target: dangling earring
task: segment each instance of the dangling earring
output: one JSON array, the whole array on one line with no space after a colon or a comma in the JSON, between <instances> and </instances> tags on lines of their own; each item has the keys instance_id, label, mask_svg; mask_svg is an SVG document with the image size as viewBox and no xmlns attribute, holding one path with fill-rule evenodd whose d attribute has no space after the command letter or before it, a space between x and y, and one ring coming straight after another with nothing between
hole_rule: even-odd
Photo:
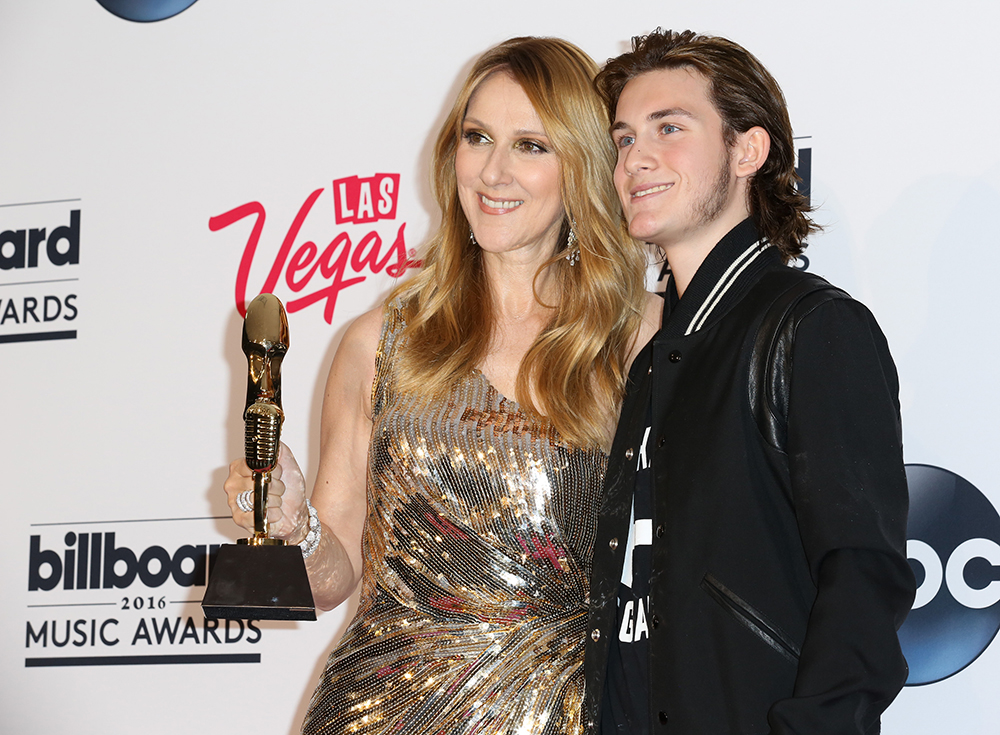
<instances>
[{"instance_id":1,"label":"dangling earring","mask_svg":"<svg viewBox=\"0 0 1000 735\"><path fill-rule=\"evenodd\" d=\"M478 246L478 244L473 231L472 231L470 227L469 242L474 246Z\"/></svg>"},{"instance_id":2,"label":"dangling earring","mask_svg":"<svg viewBox=\"0 0 1000 735\"><path fill-rule=\"evenodd\" d=\"M573 228L575 225L575 221L571 221L571 225L568 233L566 253L565 257L570 266L574 266L580 261L580 250L577 244L577 237Z\"/></svg>"}]
</instances>

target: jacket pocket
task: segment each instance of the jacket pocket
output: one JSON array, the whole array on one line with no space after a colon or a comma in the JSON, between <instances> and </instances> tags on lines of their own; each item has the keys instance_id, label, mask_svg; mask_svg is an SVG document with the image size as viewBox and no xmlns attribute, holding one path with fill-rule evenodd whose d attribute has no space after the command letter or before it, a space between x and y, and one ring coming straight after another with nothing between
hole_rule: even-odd
<instances>
[{"instance_id":1,"label":"jacket pocket","mask_svg":"<svg viewBox=\"0 0 1000 735\"><path fill-rule=\"evenodd\" d=\"M797 664L800 654L800 648L783 633L764 619L763 615L724 585L711 574L706 572L699 586L714 599L722 608L776 652L791 663Z\"/></svg>"}]
</instances>

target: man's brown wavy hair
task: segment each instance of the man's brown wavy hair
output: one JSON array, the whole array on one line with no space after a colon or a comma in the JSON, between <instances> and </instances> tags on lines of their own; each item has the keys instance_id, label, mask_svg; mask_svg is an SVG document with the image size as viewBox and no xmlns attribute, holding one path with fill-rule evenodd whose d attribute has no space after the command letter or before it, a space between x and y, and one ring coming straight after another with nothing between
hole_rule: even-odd
<instances>
[{"instance_id":1,"label":"man's brown wavy hair","mask_svg":"<svg viewBox=\"0 0 1000 735\"><path fill-rule=\"evenodd\" d=\"M771 145L767 160L751 179L748 191L748 208L760 235L776 246L787 262L802 253L807 235L820 229L808 216L812 209L807 198L795 188L799 178L795 170L795 150L786 101L779 85L758 59L740 45L724 38L697 34L692 31L665 31L659 28L649 34L632 38L632 51L610 60L597 77L595 83L607 106L611 124L615 122L617 104L623 89L630 80L642 74L662 69L689 68L707 79L711 99L723 122L723 136L728 147L734 145L738 134L757 126L764 128L770 136Z\"/></svg>"}]
</instances>

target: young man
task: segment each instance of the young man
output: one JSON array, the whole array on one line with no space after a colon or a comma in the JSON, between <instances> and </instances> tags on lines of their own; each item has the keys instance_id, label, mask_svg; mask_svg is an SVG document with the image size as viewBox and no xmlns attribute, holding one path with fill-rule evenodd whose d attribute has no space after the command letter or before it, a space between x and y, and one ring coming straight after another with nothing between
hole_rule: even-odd
<instances>
[{"instance_id":1,"label":"young man","mask_svg":"<svg viewBox=\"0 0 1000 735\"><path fill-rule=\"evenodd\" d=\"M611 61L599 77L619 155L614 177L633 237L658 245L670 267L661 330L636 359L609 465L594 560L586 664L585 720L589 733L676 733L680 735L838 735L879 733L881 713L901 689L908 671L895 635L914 599L914 580L905 555L907 492L902 460L897 377L885 340L869 310L819 278L788 267L813 229L807 201L795 189L794 146L781 89L756 58L730 40L659 30L634 41L633 51Z\"/></svg>"}]
</instances>

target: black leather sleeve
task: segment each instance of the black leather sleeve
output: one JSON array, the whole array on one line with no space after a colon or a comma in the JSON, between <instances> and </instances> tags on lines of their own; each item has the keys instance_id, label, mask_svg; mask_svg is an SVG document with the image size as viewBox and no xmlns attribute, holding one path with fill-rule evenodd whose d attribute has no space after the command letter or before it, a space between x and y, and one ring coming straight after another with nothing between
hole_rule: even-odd
<instances>
[{"instance_id":1,"label":"black leather sleeve","mask_svg":"<svg viewBox=\"0 0 1000 735\"><path fill-rule=\"evenodd\" d=\"M794 696L773 704L768 717L772 735L835 735L879 733L879 717L904 684L907 672L896 633L912 603L915 585L905 552L908 496L902 458L897 376L885 338L869 311L856 301L840 298L824 301L806 313L796 314L788 380L787 454L791 480L791 491L801 538L817 592L799 662Z\"/></svg>"}]
</instances>

